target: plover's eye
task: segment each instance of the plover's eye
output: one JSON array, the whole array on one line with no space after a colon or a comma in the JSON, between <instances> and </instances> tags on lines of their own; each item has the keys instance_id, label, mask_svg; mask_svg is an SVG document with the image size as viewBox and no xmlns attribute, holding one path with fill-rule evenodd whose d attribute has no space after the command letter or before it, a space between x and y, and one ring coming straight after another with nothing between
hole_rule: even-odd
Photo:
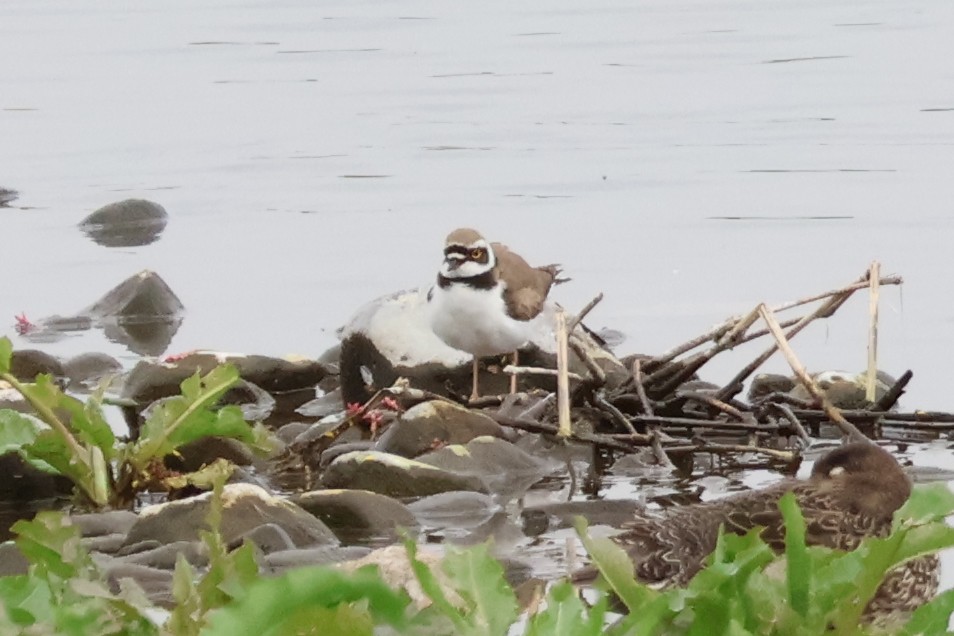
<instances>
[{"instance_id":1,"label":"plover's eye","mask_svg":"<svg viewBox=\"0 0 954 636\"><path fill-rule=\"evenodd\" d=\"M483 256L484 252L485 251L481 248L477 248L472 250L470 255L472 259L479 259Z\"/></svg>"}]
</instances>

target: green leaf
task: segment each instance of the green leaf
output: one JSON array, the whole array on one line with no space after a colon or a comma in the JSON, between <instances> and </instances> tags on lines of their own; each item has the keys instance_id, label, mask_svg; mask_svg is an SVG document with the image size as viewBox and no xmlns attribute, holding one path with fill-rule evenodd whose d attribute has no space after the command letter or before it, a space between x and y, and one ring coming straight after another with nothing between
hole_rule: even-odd
<instances>
[{"instance_id":1,"label":"green leaf","mask_svg":"<svg viewBox=\"0 0 954 636\"><path fill-rule=\"evenodd\" d=\"M917 524L940 520L954 513L954 494L945 483L934 483L915 486L909 499L895 514L893 527L897 528L904 521Z\"/></svg>"},{"instance_id":2,"label":"green leaf","mask_svg":"<svg viewBox=\"0 0 954 636\"><path fill-rule=\"evenodd\" d=\"M92 563L87 552L81 544L79 531L63 513L50 511L40 511L32 521L22 520L14 524L11 529L17 536L15 542L20 550L41 575L51 574L62 579L68 579L83 573L91 567Z\"/></svg>"},{"instance_id":3,"label":"green leaf","mask_svg":"<svg viewBox=\"0 0 954 636\"><path fill-rule=\"evenodd\" d=\"M0 577L0 607L5 608L11 621L20 626L28 626L47 616L52 612L53 598L48 582L34 576L21 575Z\"/></svg>"},{"instance_id":4,"label":"green leaf","mask_svg":"<svg viewBox=\"0 0 954 636\"><path fill-rule=\"evenodd\" d=\"M8 337L4 336L0 338L0 374L6 373L10 372L13 348L11 340Z\"/></svg>"},{"instance_id":5,"label":"green leaf","mask_svg":"<svg viewBox=\"0 0 954 636\"><path fill-rule=\"evenodd\" d=\"M505 579L503 568L499 562L489 554L488 544L480 544L465 550L450 549L446 553L442 563L442 568L458 594L469 602L470 610L468 617L474 629L471 633L495 635L504 635L518 616L518 605L515 595Z\"/></svg>"},{"instance_id":6,"label":"green leaf","mask_svg":"<svg viewBox=\"0 0 954 636\"><path fill-rule=\"evenodd\" d=\"M285 627L295 622L299 611L310 611L315 607L331 608L360 601L366 603L369 616L377 623L388 624L399 628L406 623L405 611L409 601L406 595L393 590L383 581L375 568L363 568L349 574L324 566L311 566L291 570L278 577L257 580L249 586L245 595L227 606L211 613L208 627L203 632L203 636L258 636L286 634Z\"/></svg>"},{"instance_id":7,"label":"green leaf","mask_svg":"<svg viewBox=\"0 0 954 636\"><path fill-rule=\"evenodd\" d=\"M793 609L799 614L805 616L808 611L809 596L811 592L811 563L807 550L805 541L806 531L806 524L794 494L789 492L780 498L778 505L785 523L785 554L787 562L786 575L789 601Z\"/></svg>"},{"instance_id":8,"label":"green leaf","mask_svg":"<svg viewBox=\"0 0 954 636\"><path fill-rule=\"evenodd\" d=\"M948 628L951 617L954 612L954 589L950 589L941 593L933 599L913 612L901 633L904 636L931 636L939 634L950 634Z\"/></svg>"},{"instance_id":9,"label":"green leaf","mask_svg":"<svg viewBox=\"0 0 954 636\"><path fill-rule=\"evenodd\" d=\"M579 598L576 588L570 582L562 581L551 587L546 598L545 609L530 617L525 636L601 636L603 632L603 623L607 602L605 595L589 610Z\"/></svg>"},{"instance_id":10,"label":"green leaf","mask_svg":"<svg viewBox=\"0 0 954 636\"><path fill-rule=\"evenodd\" d=\"M576 517L574 526L581 541L604 579L631 613L639 611L641 607L655 599L659 593L636 581L634 566L628 554L610 539L589 537L587 533L587 522L581 517Z\"/></svg>"},{"instance_id":11,"label":"green leaf","mask_svg":"<svg viewBox=\"0 0 954 636\"><path fill-rule=\"evenodd\" d=\"M17 412L7 409L0 409L0 455L16 452L22 456L27 463L44 472L55 474L60 474L55 468L45 461L32 455L28 448L35 440L37 436L43 429L36 421Z\"/></svg>"},{"instance_id":12,"label":"green leaf","mask_svg":"<svg viewBox=\"0 0 954 636\"><path fill-rule=\"evenodd\" d=\"M197 373L181 383L182 395L165 399L154 408L141 429L139 441L130 450L128 460L135 469L142 470L154 459L161 459L186 443L208 436L223 436L254 444L261 443L263 429L255 430L245 422L238 406L227 406L216 411L211 408L239 379L238 371L231 365L220 365L201 378Z\"/></svg>"},{"instance_id":13,"label":"green leaf","mask_svg":"<svg viewBox=\"0 0 954 636\"><path fill-rule=\"evenodd\" d=\"M232 474L235 468L234 464L223 458L219 458L204 466L197 471L183 474L177 474L163 479L162 483L169 489L181 489L191 485L202 490L211 490L216 482L225 482Z\"/></svg>"}]
</instances>

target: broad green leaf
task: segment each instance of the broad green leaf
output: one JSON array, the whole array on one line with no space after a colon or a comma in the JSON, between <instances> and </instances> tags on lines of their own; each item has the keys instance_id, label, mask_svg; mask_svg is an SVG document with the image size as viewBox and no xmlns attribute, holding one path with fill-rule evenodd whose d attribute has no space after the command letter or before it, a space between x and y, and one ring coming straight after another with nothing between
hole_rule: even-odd
<instances>
[{"instance_id":1,"label":"broad green leaf","mask_svg":"<svg viewBox=\"0 0 954 636\"><path fill-rule=\"evenodd\" d=\"M50 615L53 602L53 596L48 582L36 576L21 575L0 577L0 607L6 608L9 619L20 626L28 626Z\"/></svg>"},{"instance_id":2,"label":"broad green leaf","mask_svg":"<svg viewBox=\"0 0 954 636\"><path fill-rule=\"evenodd\" d=\"M230 461L219 458L196 471L164 478L161 482L170 489L181 489L191 485L202 490L211 490L216 482L227 480L234 471L235 467Z\"/></svg>"},{"instance_id":3,"label":"broad green leaf","mask_svg":"<svg viewBox=\"0 0 954 636\"><path fill-rule=\"evenodd\" d=\"M915 610L901 632L902 636L931 636L951 633L948 628L951 617L954 612L954 589L950 589L943 592L926 604Z\"/></svg>"},{"instance_id":4,"label":"broad green leaf","mask_svg":"<svg viewBox=\"0 0 954 636\"><path fill-rule=\"evenodd\" d=\"M182 395L164 400L155 407L142 427L139 440L130 450L128 460L137 470L142 470L154 459L161 458L175 451L179 446L203 437L215 435L229 437L248 442L259 442L258 435L243 419L239 407L227 406L216 411L211 408L239 379L238 371L231 365L220 365L201 378L197 374L181 382Z\"/></svg>"},{"instance_id":5,"label":"broad green leaf","mask_svg":"<svg viewBox=\"0 0 954 636\"><path fill-rule=\"evenodd\" d=\"M8 337L4 336L0 338L0 374L6 373L10 373L12 355L13 349L11 340Z\"/></svg>"},{"instance_id":6,"label":"broad green leaf","mask_svg":"<svg viewBox=\"0 0 954 636\"><path fill-rule=\"evenodd\" d=\"M179 554L176 560L172 583L172 594L176 602L165 625L166 629L177 636L197 636L204 622L204 618L201 600L198 593L196 582L196 572L183 555Z\"/></svg>"},{"instance_id":7,"label":"broad green leaf","mask_svg":"<svg viewBox=\"0 0 954 636\"><path fill-rule=\"evenodd\" d=\"M787 562L786 575L789 601L793 609L799 614L804 616L808 610L809 595L811 594L811 563L808 555L805 541L806 531L806 524L794 494L789 492L780 498L778 505L785 523L785 554Z\"/></svg>"},{"instance_id":8,"label":"broad green leaf","mask_svg":"<svg viewBox=\"0 0 954 636\"><path fill-rule=\"evenodd\" d=\"M954 513L954 494L945 483L934 483L915 486L907 502L895 513L894 524L895 529L905 520L911 523L923 523L942 519Z\"/></svg>"},{"instance_id":9,"label":"broad green leaf","mask_svg":"<svg viewBox=\"0 0 954 636\"><path fill-rule=\"evenodd\" d=\"M33 442L24 447L27 457L45 462L62 475L69 477L83 492L93 493L92 476L92 471L89 465L78 460L67 445L63 437L51 429L45 429L38 434Z\"/></svg>"},{"instance_id":10,"label":"broad green leaf","mask_svg":"<svg viewBox=\"0 0 954 636\"><path fill-rule=\"evenodd\" d=\"M490 555L487 544L481 544L459 551L455 549L448 550L442 562L442 568L458 594L469 602L470 608L469 617L474 629L472 633L495 635L504 635L518 616L518 607L515 595L505 579L503 568L499 562Z\"/></svg>"},{"instance_id":11,"label":"broad green leaf","mask_svg":"<svg viewBox=\"0 0 954 636\"><path fill-rule=\"evenodd\" d=\"M40 511L32 521L22 520L14 524L11 529L17 535L15 543L34 568L43 576L49 573L62 579L66 579L83 574L92 566L88 554L81 544L79 531L62 512Z\"/></svg>"},{"instance_id":12,"label":"broad green leaf","mask_svg":"<svg viewBox=\"0 0 954 636\"><path fill-rule=\"evenodd\" d=\"M388 587L374 568L364 568L349 574L328 567L314 566L294 569L274 578L260 578L248 586L246 595L209 615L209 626L203 632L203 636L256 636L285 634L284 627L303 608L316 607L333 608L343 604L361 601L367 604L368 612L375 622L387 624L400 628L406 621L405 610L409 601L406 595Z\"/></svg>"},{"instance_id":13,"label":"broad green leaf","mask_svg":"<svg viewBox=\"0 0 954 636\"><path fill-rule=\"evenodd\" d=\"M906 529L903 532L903 537L894 555L890 566L894 566L912 558L936 552L946 548L954 547L954 529L942 521L938 521L928 524Z\"/></svg>"},{"instance_id":14,"label":"broad green leaf","mask_svg":"<svg viewBox=\"0 0 954 636\"><path fill-rule=\"evenodd\" d=\"M551 587L546 598L545 608L529 618L525 636L601 636L603 632L603 620L606 609L606 597L604 596L591 608L587 608L579 598L576 588L570 582L562 581Z\"/></svg>"},{"instance_id":15,"label":"broad green leaf","mask_svg":"<svg viewBox=\"0 0 954 636\"><path fill-rule=\"evenodd\" d=\"M652 601L659 594L636 580L634 566L628 554L610 539L589 537L587 533L587 522L581 517L577 517L574 524L577 533L594 563L607 583L631 612L638 612L643 605Z\"/></svg>"},{"instance_id":16,"label":"broad green leaf","mask_svg":"<svg viewBox=\"0 0 954 636\"><path fill-rule=\"evenodd\" d=\"M50 387L45 390L45 394L56 397L56 408L66 411L70 416L67 424L79 440L89 446L95 446L100 449L107 460L113 460L116 450L116 440L115 435L102 413L101 404L93 395L85 403L75 398L64 394L48 378L44 379L38 375L37 383L49 383Z\"/></svg>"},{"instance_id":17,"label":"broad green leaf","mask_svg":"<svg viewBox=\"0 0 954 636\"><path fill-rule=\"evenodd\" d=\"M32 455L27 448L33 443L40 432L44 429L32 419L10 409L0 409L0 455L12 452L17 452L30 464L41 471L54 474L60 473L45 461Z\"/></svg>"}]
</instances>

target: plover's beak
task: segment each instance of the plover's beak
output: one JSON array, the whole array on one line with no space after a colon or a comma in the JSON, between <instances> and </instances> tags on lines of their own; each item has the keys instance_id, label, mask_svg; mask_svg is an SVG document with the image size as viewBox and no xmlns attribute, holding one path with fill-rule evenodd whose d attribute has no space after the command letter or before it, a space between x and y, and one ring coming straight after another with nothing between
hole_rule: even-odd
<instances>
[{"instance_id":1,"label":"plover's beak","mask_svg":"<svg viewBox=\"0 0 954 636\"><path fill-rule=\"evenodd\" d=\"M448 271L453 271L459 268L463 264L464 260L459 258L447 257L449 258L445 258L445 263L447 266Z\"/></svg>"}]
</instances>

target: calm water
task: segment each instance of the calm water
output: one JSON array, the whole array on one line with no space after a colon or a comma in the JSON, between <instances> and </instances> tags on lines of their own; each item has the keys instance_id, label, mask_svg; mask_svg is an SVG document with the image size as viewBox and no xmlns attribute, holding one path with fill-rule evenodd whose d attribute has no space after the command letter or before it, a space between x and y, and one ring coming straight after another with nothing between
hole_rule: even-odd
<instances>
[{"instance_id":1,"label":"calm water","mask_svg":"<svg viewBox=\"0 0 954 636\"><path fill-rule=\"evenodd\" d=\"M891 373L914 369L906 407L954 410L949 359L954 339L953 261L946 256L954 238L954 3L944 0L897 2L694 0L675 2L434 2L192 2L181 0L126 6L113 3L5 0L0 9L0 185L22 192L13 209L0 209L3 282L0 304L0 332L13 336L13 315L22 311L32 318L75 312L139 269L156 269L176 291L189 311L168 353L202 347L260 353L317 355L334 341L333 332L359 304L378 295L433 280L444 235L456 226L474 225L538 263L561 262L574 281L558 290L558 300L575 309L601 290L607 295L591 322L627 333L621 353L663 351L762 301L779 302L837 287L859 277L874 258L907 282L882 294L880 365ZM144 248L107 249L92 243L74 226L100 205L128 197L144 197L165 205L171 220L161 240ZM867 297L858 295L834 319L799 336L795 348L808 367L860 370L866 362ZM136 357L92 331L44 347L61 356L98 348L132 363ZM724 380L762 348L749 346L706 367L709 379Z\"/></svg>"}]
</instances>

